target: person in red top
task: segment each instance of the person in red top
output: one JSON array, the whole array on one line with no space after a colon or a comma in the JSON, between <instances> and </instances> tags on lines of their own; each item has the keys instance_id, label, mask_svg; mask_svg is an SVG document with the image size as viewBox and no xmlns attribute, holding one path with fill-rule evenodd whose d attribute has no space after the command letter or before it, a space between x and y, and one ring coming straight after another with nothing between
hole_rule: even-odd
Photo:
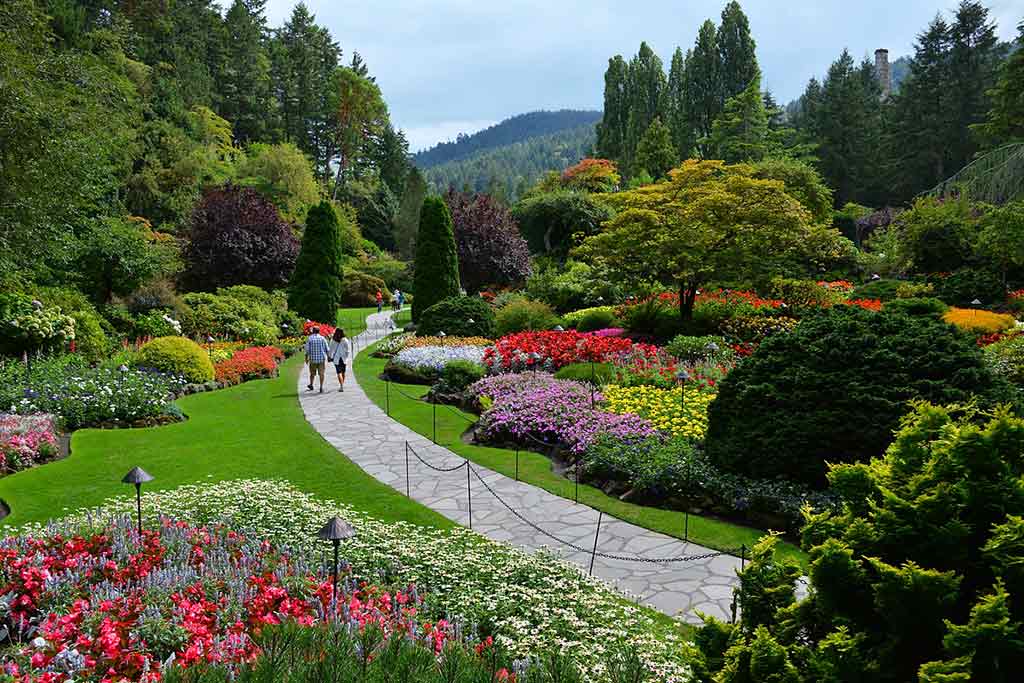
<instances>
[{"instance_id":1,"label":"person in red top","mask_svg":"<svg viewBox=\"0 0 1024 683\"><path fill-rule=\"evenodd\" d=\"M376 292L376 300L378 312L379 314L382 310L383 298L382 292L379 288Z\"/></svg>"}]
</instances>

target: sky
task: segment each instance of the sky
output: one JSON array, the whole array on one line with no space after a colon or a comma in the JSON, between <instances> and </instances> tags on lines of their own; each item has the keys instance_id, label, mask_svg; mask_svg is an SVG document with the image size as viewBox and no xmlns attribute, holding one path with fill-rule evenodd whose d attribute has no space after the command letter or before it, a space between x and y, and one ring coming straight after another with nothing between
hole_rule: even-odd
<instances>
[{"instance_id":1,"label":"sky","mask_svg":"<svg viewBox=\"0 0 1024 683\"><path fill-rule=\"evenodd\" d=\"M486 127L513 115L541 109L601 109L603 100L603 75L609 58L618 53L630 58L645 39L667 66L676 47L692 47L699 25L709 17L717 23L726 0L646 0L642 3L595 0L305 0L320 24L327 26L341 46L346 63L355 50L362 55L381 88L395 124L405 131L413 152ZM957 0L747 0L740 3L749 18L766 87L781 104L798 97L811 76L821 76L845 46L857 59L873 55L875 48L888 48L891 61L911 52L915 37L938 12L951 13ZM1011 40L1024 13L1022 0L987 0L1001 39ZM270 26L281 26L298 0L268 0L267 13Z\"/></svg>"}]
</instances>

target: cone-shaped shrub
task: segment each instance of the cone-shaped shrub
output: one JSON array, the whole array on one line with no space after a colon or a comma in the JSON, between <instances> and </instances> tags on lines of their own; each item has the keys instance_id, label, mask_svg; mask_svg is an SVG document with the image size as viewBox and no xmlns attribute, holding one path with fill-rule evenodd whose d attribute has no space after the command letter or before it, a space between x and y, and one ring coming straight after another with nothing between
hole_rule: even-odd
<instances>
[{"instance_id":1,"label":"cone-shaped shrub","mask_svg":"<svg viewBox=\"0 0 1024 683\"><path fill-rule=\"evenodd\" d=\"M434 304L444 299L458 295L460 288L458 259L451 216L447 207L441 197L433 196L425 200L421 213L419 230L416 241L415 272L412 312L413 321L418 322L420 314Z\"/></svg>"},{"instance_id":2,"label":"cone-shaped shrub","mask_svg":"<svg viewBox=\"0 0 1024 683\"><path fill-rule=\"evenodd\" d=\"M292 310L308 319L321 322L334 323L342 297L343 266L342 233L339 214L329 202L323 201L308 211L305 231L295 269L289 285L288 303Z\"/></svg>"}]
</instances>

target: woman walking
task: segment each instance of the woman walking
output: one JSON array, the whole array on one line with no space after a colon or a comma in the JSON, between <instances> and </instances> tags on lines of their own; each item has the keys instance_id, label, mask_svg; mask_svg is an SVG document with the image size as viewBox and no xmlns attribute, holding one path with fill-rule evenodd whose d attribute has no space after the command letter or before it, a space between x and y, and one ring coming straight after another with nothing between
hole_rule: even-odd
<instances>
[{"instance_id":1,"label":"woman walking","mask_svg":"<svg viewBox=\"0 0 1024 683\"><path fill-rule=\"evenodd\" d=\"M337 328L334 333L329 351L329 356L334 363L339 383L339 392L343 392L348 360L352 357L352 349L351 342L347 337L343 329Z\"/></svg>"}]
</instances>

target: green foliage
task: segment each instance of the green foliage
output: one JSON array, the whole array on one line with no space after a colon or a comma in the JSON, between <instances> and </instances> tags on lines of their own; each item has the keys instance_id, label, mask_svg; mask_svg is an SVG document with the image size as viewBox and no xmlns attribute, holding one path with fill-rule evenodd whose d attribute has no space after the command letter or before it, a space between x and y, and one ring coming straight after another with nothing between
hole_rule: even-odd
<instances>
[{"instance_id":1,"label":"green foliage","mask_svg":"<svg viewBox=\"0 0 1024 683\"><path fill-rule=\"evenodd\" d=\"M648 448L632 448L618 440L600 436L586 451L584 465L586 474L601 480L617 480L626 482L639 493L648 494L685 493L685 480L686 464L694 455L694 448L688 439L680 437L668 440L650 440Z\"/></svg>"},{"instance_id":2,"label":"green foliage","mask_svg":"<svg viewBox=\"0 0 1024 683\"><path fill-rule=\"evenodd\" d=\"M946 275L941 275L930 278L936 289L936 296L946 303L955 306L974 306L973 301L978 299L984 305L1002 304L1006 297L1006 286L998 274L989 269L981 267L965 267Z\"/></svg>"},{"instance_id":3,"label":"green foliage","mask_svg":"<svg viewBox=\"0 0 1024 683\"><path fill-rule=\"evenodd\" d=\"M6 353L16 354L50 350L74 339L75 323L73 318L62 313L60 309L52 306L47 307L23 294L17 293L0 294L0 348Z\"/></svg>"},{"instance_id":4,"label":"green foliage","mask_svg":"<svg viewBox=\"0 0 1024 683\"><path fill-rule=\"evenodd\" d=\"M883 310L895 313L902 313L908 315L926 315L940 317L948 311L949 307L939 299L927 297L922 298L899 298L888 302L883 305Z\"/></svg>"},{"instance_id":5,"label":"green foliage","mask_svg":"<svg viewBox=\"0 0 1024 683\"><path fill-rule=\"evenodd\" d=\"M422 313L436 303L459 294L459 268L451 216L442 198L431 195L424 201L416 244L415 272L412 311L413 322L419 323Z\"/></svg>"},{"instance_id":6,"label":"green foliage","mask_svg":"<svg viewBox=\"0 0 1024 683\"><path fill-rule=\"evenodd\" d=\"M591 332L615 326L616 320L614 312L602 307L585 313L579 320L575 328L581 332Z\"/></svg>"},{"instance_id":7,"label":"green foliage","mask_svg":"<svg viewBox=\"0 0 1024 683\"><path fill-rule=\"evenodd\" d=\"M542 302L525 299L520 299L511 302L498 311L496 317L496 335L502 336L522 331L538 331L551 330L560 323L560 319L548 305Z\"/></svg>"},{"instance_id":8,"label":"green foliage","mask_svg":"<svg viewBox=\"0 0 1024 683\"><path fill-rule=\"evenodd\" d=\"M710 406L706 449L711 460L722 469L755 477L783 477L819 486L824 483L825 463L862 461L883 451L911 400L922 398L950 403L970 401L973 395L988 403L1007 398L1006 385L990 373L973 341L932 316L909 316L887 312L874 313L855 307L837 306L804 318L791 333L771 336L720 383L718 396Z\"/></svg>"},{"instance_id":9,"label":"green foliage","mask_svg":"<svg viewBox=\"0 0 1024 683\"><path fill-rule=\"evenodd\" d=\"M214 379L214 369L208 354L197 344L191 340L183 337L168 336L154 339L141 347L135 362L138 367L154 368L163 372L182 376L191 383L203 383Z\"/></svg>"},{"instance_id":10,"label":"green foliage","mask_svg":"<svg viewBox=\"0 0 1024 683\"><path fill-rule=\"evenodd\" d=\"M575 328L582 319L592 313L610 314L613 322L618 322L615 317L616 307L609 305L578 309L565 314L562 317L564 326Z\"/></svg>"},{"instance_id":11,"label":"green foliage","mask_svg":"<svg viewBox=\"0 0 1024 683\"><path fill-rule=\"evenodd\" d=\"M285 220L295 223L303 223L308 208L318 202L320 195L320 187L314 175L310 161L296 145L287 142L272 145L257 143L249 147L244 158L237 164L238 184L252 186L276 204Z\"/></svg>"},{"instance_id":12,"label":"green foliage","mask_svg":"<svg viewBox=\"0 0 1024 683\"><path fill-rule=\"evenodd\" d=\"M329 203L324 201L311 209L307 217L301 248L289 286L288 299L289 308L308 319L323 322L333 322L342 301L343 288L342 215Z\"/></svg>"},{"instance_id":13,"label":"green foliage","mask_svg":"<svg viewBox=\"0 0 1024 683\"><path fill-rule=\"evenodd\" d=\"M356 267L361 272L380 279L384 281L388 289L408 292L412 291L413 279L411 264L405 261L399 260L387 254L383 254L374 258L366 258L360 261Z\"/></svg>"},{"instance_id":14,"label":"green foliage","mask_svg":"<svg viewBox=\"0 0 1024 683\"><path fill-rule=\"evenodd\" d=\"M578 310L583 307L594 307L606 302L619 301L623 296L623 291L619 285L606 276L602 270L582 261L570 260L564 264L538 259L534 264L533 273L527 281L525 291L529 298L546 303L558 312Z\"/></svg>"},{"instance_id":15,"label":"green foliage","mask_svg":"<svg viewBox=\"0 0 1024 683\"><path fill-rule=\"evenodd\" d=\"M255 337L266 338L269 329L275 332L279 326L277 311L283 309L283 303L279 297L268 295L266 300L261 297L248 297L243 294L244 289L234 287L218 290L218 294L204 293L192 293L182 296L183 308L180 320L183 335L205 339L209 335L219 338L248 340ZM153 314L159 322L163 314L155 310Z\"/></svg>"},{"instance_id":16,"label":"green foliage","mask_svg":"<svg viewBox=\"0 0 1024 683\"><path fill-rule=\"evenodd\" d=\"M622 316L622 325L631 332L650 335L665 340L670 339L680 334L683 330L683 323L680 319L678 310L668 303L655 297L632 306L628 306ZM703 325L701 320L695 315L692 326L708 332L717 331L719 325L718 321L712 325Z\"/></svg>"},{"instance_id":17,"label":"green foliage","mask_svg":"<svg viewBox=\"0 0 1024 683\"><path fill-rule=\"evenodd\" d=\"M637 145L634 167L638 173L641 169L647 172L655 179L662 178L679 161L669 128L659 118L655 118L640 139Z\"/></svg>"},{"instance_id":18,"label":"green foliage","mask_svg":"<svg viewBox=\"0 0 1024 683\"><path fill-rule=\"evenodd\" d=\"M688 363L694 363L703 361L718 362L729 362L735 357L735 352L727 344L723 337L711 335L697 336L677 335L664 347L667 352L681 361Z\"/></svg>"},{"instance_id":19,"label":"green foliage","mask_svg":"<svg viewBox=\"0 0 1024 683\"><path fill-rule=\"evenodd\" d=\"M992 368L994 372L1008 379L1018 385L1024 385L1024 334L1013 334L985 347L984 352L985 358Z\"/></svg>"},{"instance_id":20,"label":"green foliage","mask_svg":"<svg viewBox=\"0 0 1024 683\"><path fill-rule=\"evenodd\" d=\"M117 218L110 218L91 225L87 234L83 236L77 257L77 271L80 288L90 293L94 301L100 304L107 303L113 295L127 295L147 281L160 276L173 274L178 268L178 253L172 240L160 240L139 221Z\"/></svg>"},{"instance_id":21,"label":"green foliage","mask_svg":"<svg viewBox=\"0 0 1024 683\"><path fill-rule=\"evenodd\" d=\"M896 280L881 279L870 281L866 283L856 286L853 295L855 298L878 299L884 302L888 302L897 298L897 292L902 283Z\"/></svg>"},{"instance_id":22,"label":"green foliage","mask_svg":"<svg viewBox=\"0 0 1024 683\"><path fill-rule=\"evenodd\" d=\"M573 363L560 368L555 374L556 379L572 380L600 386L614 382L616 376L614 367L607 363Z\"/></svg>"},{"instance_id":23,"label":"green foliage","mask_svg":"<svg viewBox=\"0 0 1024 683\"><path fill-rule=\"evenodd\" d=\"M459 336L466 337L475 336L491 338L495 335L495 314L486 301L479 297L455 296L443 300L424 310L417 326L417 334L424 336L433 336L443 331L448 336Z\"/></svg>"},{"instance_id":24,"label":"green foliage","mask_svg":"<svg viewBox=\"0 0 1024 683\"><path fill-rule=\"evenodd\" d=\"M832 216L833 193L815 167L797 159L787 157L765 159L753 164L754 177L782 181L787 193L799 201L810 213L815 223L823 224L830 223Z\"/></svg>"},{"instance_id":25,"label":"green foliage","mask_svg":"<svg viewBox=\"0 0 1024 683\"><path fill-rule=\"evenodd\" d=\"M99 361L105 358L110 348L109 342L101 324L101 318L95 313L84 309L70 312L75 322L75 350L91 361Z\"/></svg>"},{"instance_id":26,"label":"green foliage","mask_svg":"<svg viewBox=\"0 0 1024 683\"><path fill-rule=\"evenodd\" d=\"M1005 281L1008 270L1024 268L1024 201L1016 201L997 207L993 207L984 213L979 223L978 250L1002 275Z\"/></svg>"},{"instance_id":27,"label":"green foliage","mask_svg":"<svg viewBox=\"0 0 1024 683\"><path fill-rule=\"evenodd\" d=\"M418 168L413 167L408 174L398 211L394 218L394 222L392 231L398 252L403 259L412 259L414 255L414 248L420 220L420 214L427 191L427 185L422 173Z\"/></svg>"},{"instance_id":28,"label":"green foliage","mask_svg":"<svg viewBox=\"0 0 1024 683\"><path fill-rule=\"evenodd\" d=\"M476 381L483 378L485 374L485 369L480 364L465 360L455 360L447 363L444 367L441 374L441 379L447 387L455 391L463 391Z\"/></svg>"},{"instance_id":29,"label":"green foliage","mask_svg":"<svg viewBox=\"0 0 1024 683\"><path fill-rule=\"evenodd\" d=\"M549 255L563 260L577 241L577 236L596 235L602 223L611 217L610 211L588 194L564 190L551 191L522 200L513 207L513 216L518 224L522 235L527 241L532 253Z\"/></svg>"},{"instance_id":30,"label":"green foliage","mask_svg":"<svg viewBox=\"0 0 1024 683\"><path fill-rule=\"evenodd\" d=\"M902 240L902 246L906 250L913 268L918 272L925 273L951 272L963 266L972 253L972 238L976 231L976 220L971 213L971 206L966 199L940 201L933 198L923 198L916 201L911 209L900 214L896 221Z\"/></svg>"},{"instance_id":31,"label":"green foliage","mask_svg":"<svg viewBox=\"0 0 1024 683\"><path fill-rule=\"evenodd\" d=\"M760 161L767 155L768 129L768 119L760 87L760 76L758 72L748 83L742 92L728 99L725 104L724 109L713 121L711 134L707 144L713 151L714 158L719 158L729 163L752 162Z\"/></svg>"},{"instance_id":32,"label":"green foliage","mask_svg":"<svg viewBox=\"0 0 1024 683\"><path fill-rule=\"evenodd\" d=\"M987 147L993 147L1008 142L1024 140L1024 55L1019 48L1024 44L1024 21L1018 25L1018 49L1001 65L995 87L986 94L992 102L985 123L970 126L982 139Z\"/></svg>"},{"instance_id":33,"label":"green foliage","mask_svg":"<svg viewBox=\"0 0 1024 683\"><path fill-rule=\"evenodd\" d=\"M342 289L340 304L344 306L355 307L367 307L376 305L376 292L381 291L385 304L390 301L391 294L384 280L360 271L348 269L345 273Z\"/></svg>"}]
</instances>

